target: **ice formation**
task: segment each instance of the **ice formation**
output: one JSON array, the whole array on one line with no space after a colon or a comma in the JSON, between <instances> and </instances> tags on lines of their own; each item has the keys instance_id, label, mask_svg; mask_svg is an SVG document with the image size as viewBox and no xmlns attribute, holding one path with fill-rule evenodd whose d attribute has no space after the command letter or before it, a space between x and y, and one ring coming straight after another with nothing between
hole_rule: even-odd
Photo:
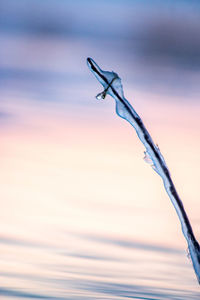
<instances>
[{"instance_id":1,"label":"ice formation","mask_svg":"<svg viewBox=\"0 0 200 300\"><path fill-rule=\"evenodd\" d=\"M92 58L87 58L87 63L89 68L98 80L104 87L104 91L97 95L97 99L104 99L106 96L108 94L114 98L116 102L116 113L121 117L126 120L134 127L139 138L145 147L145 155L144 160L151 165L156 172L161 176L166 191L176 211L180 221L183 233L188 245L189 252L193 265L199 284L200 282L200 247L194 235L190 222L186 213L182 202L176 190L165 161L157 145L155 145L149 133L145 127L141 119L129 102L125 99L121 82L121 80L118 75L114 72L103 71L95 62Z\"/></svg>"}]
</instances>

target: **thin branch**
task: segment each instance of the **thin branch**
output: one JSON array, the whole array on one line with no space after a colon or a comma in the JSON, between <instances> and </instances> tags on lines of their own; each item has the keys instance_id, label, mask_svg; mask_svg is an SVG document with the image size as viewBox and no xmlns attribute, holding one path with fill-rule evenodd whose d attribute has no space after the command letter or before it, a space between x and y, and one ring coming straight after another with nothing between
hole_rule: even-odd
<instances>
[{"instance_id":1,"label":"thin branch","mask_svg":"<svg viewBox=\"0 0 200 300\"><path fill-rule=\"evenodd\" d=\"M169 170L159 148L155 144L152 139L149 133L145 127L141 119L129 102L125 99L121 82L121 80L117 74L113 72L104 71L100 69L98 65L91 58L87 58L87 63L89 68L95 76L104 87L104 92L97 94L97 99L104 99L106 96L108 94L114 98L116 102L116 111L118 115L126 120L134 127L139 138L144 145L146 149L145 154L145 160L151 162L153 169L161 176L166 191L176 211L180 221L183 233L188 245L189 252L198 281L200 284L200 247L195 237L188 217L186 213L182 202L176 190L173 182L171 178Z\"/></svg>"}]
</instances>

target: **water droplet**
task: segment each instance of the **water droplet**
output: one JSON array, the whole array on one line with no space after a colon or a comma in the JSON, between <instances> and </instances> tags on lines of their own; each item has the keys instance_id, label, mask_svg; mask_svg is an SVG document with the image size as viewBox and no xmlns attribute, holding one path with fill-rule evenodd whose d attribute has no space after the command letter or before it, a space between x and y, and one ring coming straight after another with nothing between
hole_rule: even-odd
<instances>
[{"instance_id":1,"label":"water droplet","mask_svg":"<svg viewBox=\"0 0 200 300\"><path fill-rule=\"evenodd\" d=\"M97 94L96 98L97 100L101 100L105 99L106 95L105 91L102 92L98 94Z\"/></svg>"},{"instance_id":2,"label":"water droplet","mask_svg":"<svg viewBox=\"0 0 200 300\"><path fill-rule=\"evenodd\" d=\"M143 159L144 159L144 161L152 166L154 165L154 164L148 153L145 151L144 153L145 155Z\"/></svg>"}]
</instances>

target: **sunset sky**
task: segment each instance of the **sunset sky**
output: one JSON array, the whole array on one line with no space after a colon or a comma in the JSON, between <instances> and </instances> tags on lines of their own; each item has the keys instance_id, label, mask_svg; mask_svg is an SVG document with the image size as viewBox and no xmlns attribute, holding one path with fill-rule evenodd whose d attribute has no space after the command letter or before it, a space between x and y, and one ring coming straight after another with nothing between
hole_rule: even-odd
<instances>
[{"instance_id":1,"label":"sunset sky","mask_svg":"<svg viewBox=\"0 0 200 300\"><path fill-rule=\"evenodd\" d=\"M10 249L10 244L18 245L22 243L52 243L60 247L62 232L67 233L75 250L79 247L70 239L70 234L88 234L113 238L132 240L152 246L167 247L183 250L187 248L176 213L165 192L160 178L143 159L144 155L144 148L130 125L116 115L113 98L108 97L103 101L96 101L95 96L102 88L86 66L87 56L94 58L103 69L117 72L122 80L125 95L142 119L164 156L179 194L187 211L196 235L200 240L200 216L199 178L200 158L199 154L200 142L200 34L200 5L199 1L161 1L111 0L91 1L23 0L19 1L1 0L0 5L0 163L0 220L0 240L3 245L4 271L10 267L18 271L19 265L10 266L7 260L16 256ZM7 281L4 286L11 286Z\"/></svg>"}]
</instances>

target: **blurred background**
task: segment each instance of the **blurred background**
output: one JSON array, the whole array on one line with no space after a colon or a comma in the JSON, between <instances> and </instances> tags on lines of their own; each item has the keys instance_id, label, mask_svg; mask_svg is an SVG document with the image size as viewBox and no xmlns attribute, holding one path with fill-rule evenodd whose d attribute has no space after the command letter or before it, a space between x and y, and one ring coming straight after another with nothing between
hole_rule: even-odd
<instances>
[{"instance_id":1,"label":"blurred background","mask_svg":"<svg viewBox=\"0 0 200 300\"><path fill-rule=\"evenodd\" d=\"M92 57L104 70L114 70L122 79L125 95L141 117L164 156L193 227L198 240L200 240L199 158L200 136L200 83L200 2L193 0L146 1L142 0L45 0L0 0L0 186L0 278L0 295L5 299L152 299L199 299L199 287L190 261L187 257L187 246L182 234L178 218L164 190L161 179L143 160L144 148L130 125L115 114L114 100L108 97L103 101L96 101L95 96L102 88L86 66L86 57Z\"/></svg>"}]
</instances>

